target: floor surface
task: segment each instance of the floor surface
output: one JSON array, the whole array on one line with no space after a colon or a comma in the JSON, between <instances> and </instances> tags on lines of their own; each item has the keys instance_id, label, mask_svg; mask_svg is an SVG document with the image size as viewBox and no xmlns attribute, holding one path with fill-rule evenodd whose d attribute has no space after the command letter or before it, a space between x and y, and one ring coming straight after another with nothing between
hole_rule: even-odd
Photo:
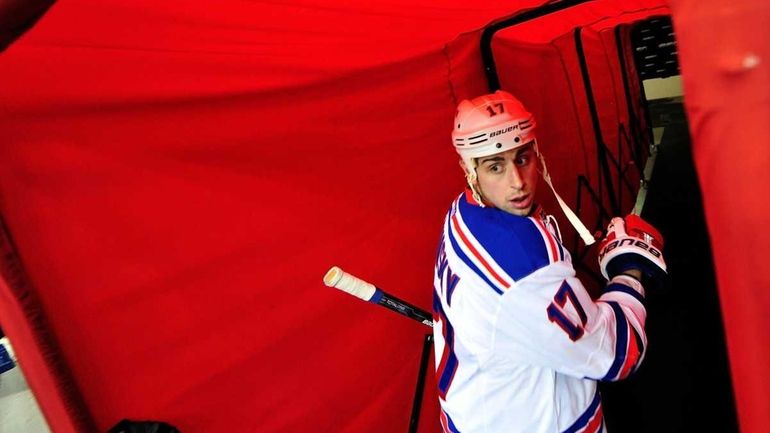
<instances>
[{"instance_id":1,"label":"floor surface","mask_svg":"<svg viewBox=\"0 0 770 433\"><path fill-rule=\"evenodd\" d=\"M16 366L0 375L0 433L50 433L49 429L34 397L28 386L20 366L16 363ZM7 338L1 338L0 343L7 348L11 348Z\"/></svg>"}]
</instances>

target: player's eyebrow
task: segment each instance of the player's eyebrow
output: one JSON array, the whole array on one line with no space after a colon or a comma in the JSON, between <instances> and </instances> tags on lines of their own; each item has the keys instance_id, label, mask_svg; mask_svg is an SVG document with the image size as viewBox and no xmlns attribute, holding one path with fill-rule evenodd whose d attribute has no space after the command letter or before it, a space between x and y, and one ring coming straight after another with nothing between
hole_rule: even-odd
<instances>
[{"instance_id":1,"label":"player's eyebrow","mask_svg":"<svg viewBox=\"0 0 770 433\"><path fill-rule=\"evenodd\" d=\"M486 162L495 161L493 162L504 161L504 158L501 156L493 156L491 157L485 158L480 160L479 163L479 164L483 164Z\"/></svg>"},{"instance_id":2,"label":"player's eyebrow","mask_svg":"<svg viewBox=\"0 0 770 433\"><path fill-rule=\"evenodd\" d=\"M534 141L530 141L522 146L517 153L523 153L529 151L534 151L533 145L534 143Z\"/></svg>"}]
</instances>

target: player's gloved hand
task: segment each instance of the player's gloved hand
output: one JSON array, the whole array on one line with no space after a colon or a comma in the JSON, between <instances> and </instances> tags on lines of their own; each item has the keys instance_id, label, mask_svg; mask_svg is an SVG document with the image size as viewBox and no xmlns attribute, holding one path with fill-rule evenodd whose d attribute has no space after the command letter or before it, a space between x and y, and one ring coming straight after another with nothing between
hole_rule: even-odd
<instances>
[{"instance_id":1,"label":"player's gloved hand","mask_svg":"<svg viewBox=\"0 0 770 433\"><path fill-rule=\"evenodd\" d=\"M629 215L624 218L617 217L612 219L608 227L606 236L599 245L599 265L603 276L608 280L631 269L639 269L642 274L643 284L651 282L655 285L660 286L664 285L667 279L666 264L663 257L663 239L660 233L651 225L635 215Z\"/></svg>"}]
</instances>

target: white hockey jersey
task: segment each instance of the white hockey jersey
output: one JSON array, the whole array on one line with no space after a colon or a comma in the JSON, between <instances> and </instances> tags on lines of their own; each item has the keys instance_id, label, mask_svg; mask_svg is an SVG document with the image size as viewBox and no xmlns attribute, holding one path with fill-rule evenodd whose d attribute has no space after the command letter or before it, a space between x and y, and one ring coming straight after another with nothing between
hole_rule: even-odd
<instances>
[{"instance_id":1,"label":"white hockey jersey","mask_svg":"<svg viewBox=\"0 0 770 433\"><path fill-rule=\"evenodd\" d=\"M456 199L447 215L436 259L433 303L436 374L441 406L441 423L446 433L539 433L588 433L605 432L597 380L618 380L631 374L641 362L646 347L644 294L642 286L631 277L618 276L608 283L601 297L594 302L576 277L570 257L542 212L538 211L529 217L515 216L494 208L478 206L467 191Z\"/></svg>"}]
</instances>

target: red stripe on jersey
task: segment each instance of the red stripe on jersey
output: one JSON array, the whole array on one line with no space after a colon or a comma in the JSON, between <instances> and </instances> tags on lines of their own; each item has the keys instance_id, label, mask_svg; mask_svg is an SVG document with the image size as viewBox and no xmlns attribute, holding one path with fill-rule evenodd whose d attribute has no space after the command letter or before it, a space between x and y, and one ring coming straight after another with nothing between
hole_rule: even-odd
<instances>
[{"instance_id":1,"label":"red stripe on jersey","mask_svg":"<svg viewBox=\"0 0 770 433\"><path fill-rule=\"evenodd\" d=\"M583 433L598 433L602 423L603 417L603 410L600 404L594 416L587 426L583 431Z\"/></svg>"},{"instance_id":2,"label":"red stripe on jersey","mask_svg":"<svg viewBox=\"0 0 770 433\"><path fill-rule=\"evenodd\" d=\"M559 259L557 247L554 239L550 232L546 228L542 222L536 217L531 218L534 220L544 234L547 239L550 246L551 254L551 258L552 262L557 262Z\"/></svg>"},{"instance_id":3,"label":"red stripe on jersey","mask_svg":"<svg viewBox=\"0 0 770 433\"><path fill-rule=\"evenodd\" d=\"M450 433L449 427L448 424L447 417L443 410L441 410L440 417L440 421L442 429L444 433Z\"/></svg>"},{"instance_id":4,"label":"red stripe on jersey","mask_svg":"<svg viewBox=\"0 0 770 433\"><path fill-rule=\"evenodd\" d=\"M510 284L505 281L495 272L484 258L480 254L470 242L463 232L460 227L457 218L456 214L452 216L452 222L456 232L458 233L461 239L466 246L472 253L477 260L483 265L486 271L506 289L510 288Z\"/></svg>"},{"instance_id":5,"label":"red stripe on jersey","mask_svg":"<svg viewBox=\"0 0 770 433\"><path fill-rule=\"evenodd\" d=\"M628 342L625 360L618 378L621 379L627 377L631 372L634 366L639 359L640 353L635 334L635 331L632 325L628 322Z\"/></svg>"},{"instance_id":6,"label":"red stripe on jersey","mask_svg":"<svg viewBox=\"0 0 770 433\"><path fill-rule=\"evenodd\" d=\"M483 203L479 203L475 198L471 189L466 187L465 191L465 195L466 201L470 204L477 206L484 207L495 208L495 206L482 198Z\"/></svg>"},{"instance_id":7,"label":"red stripe on jersey","mask_svg":"<svg viewBox=\"0 0 770 433\"><path fill-rule=\"evenodd\" d=\"M465 192L465 196L466 200L469 204L472 204L478 206L481 204L474 198L471 190L466 188Z\"/></svg>"}]
</instances>

